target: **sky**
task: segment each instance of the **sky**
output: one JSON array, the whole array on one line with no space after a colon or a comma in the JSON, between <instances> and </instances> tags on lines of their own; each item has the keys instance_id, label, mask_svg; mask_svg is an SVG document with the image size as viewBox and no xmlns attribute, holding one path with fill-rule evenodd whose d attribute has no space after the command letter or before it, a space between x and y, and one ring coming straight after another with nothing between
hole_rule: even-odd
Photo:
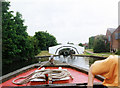
<instances>
[{"instance_id":1,"label":"sky","mask_svg":"<svg viewBox=\"0 0 120 88\"><path fill-rule=\"evenodd\" d=\"M17 12L17 11L21 13L24 20L25 20L24 24L28 26L27 29L27 31L30 36L34 36L35 32L42 31L46 31L56 37L58 43L66 43L68 42L76 44L81 43L88 43L89 41L89 37L94 36L101 34L106 34L107 28L117 28L118 26L118 1L120 0L7 0L11 2L11 5L10 10Z\"/></svg>"}]
</instances>

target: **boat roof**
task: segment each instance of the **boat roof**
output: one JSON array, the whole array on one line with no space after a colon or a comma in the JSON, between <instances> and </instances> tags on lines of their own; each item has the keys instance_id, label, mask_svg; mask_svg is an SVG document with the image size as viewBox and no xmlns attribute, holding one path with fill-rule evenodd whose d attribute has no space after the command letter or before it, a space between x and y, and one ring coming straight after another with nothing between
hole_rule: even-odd
<instances>
[{"instance_id":1,"label":"boat roof","mask_svg":"<svg viewBox=\"0 0 120 88\"><path fill-rule=\"evenodd\" d=\"M52 82L54 83L52 84L59 84L72 83L72 84L77 83L75 84L80 83L87 83L88 81L88 75L75 69L68 67L62 67L63 69L67 69L71 74L74 78L73 80L63 81ZM45 85L45 82L30 82L26 84L21 85L17 85L12 83L13 80L20 77L26 76L35 71L37 68L34 68L18 75L17 76L10 79L6 81L1 84L3 86L15 86L13 87L22 86L32 86L41 85ZM44 67L47 69L58 69L58 67ZM96 79L95 78L94 82L102 82L100 80Z\"/></svg>"},{"instance_id":2,"label":"boat roof","mask_svg":"<svg viewBox=\"0 0 120 88\"><path fill-rule=\"evenodd\" d=\"M74 78L75 79L67 81L61 82L54 82L53 84L48 84L50 85L43 83L45 82L41 83L34 83L36 82L32 83L30 82L26 84L20 85L16 85L12 83L13 80L19 77L27 76L28 75L36 70L39 66L44 64L45 62L43 62L40 64L37 63L37 64L30 65L21 69L18 70L14 72L8 74L2 77L2 82L4 83L0 84L0 87L3 86L6 88L9 86L11 87L11 86L15 87L19 87L21 88L27 86L27 88L30 88L28 87L33 88L31 87L35 88L34 87L36 88L36 86L40 87L40 86L44 88L46 88L46 86L50 86L51 85L52 87L53 88L54 85L55 87L55 85L59 87L57 88L63 88L65 84L66 85L69 84L68 87L69 88L70 86L74 86L86 84L88 81L88 74L87 76L88 72L88 69L83 68L73 65L72 65L65 63L61 63L56 61L55 63L56 63L55 65L51 65L48 63L45 65L44 65L45 69L58 69L60 67L64 68L62 69L67 69L71 74ZM96 77L94 82L99 82L100 84L103 80L104 79L99 76L96 76L97 78ZM62 85L63 85L63 87L59 86ZM7 87L5 87L6 85ZM101 86L100 88L102 88ZM72 85L73 84L75 85Z\"/></svg>"}]
</instances>

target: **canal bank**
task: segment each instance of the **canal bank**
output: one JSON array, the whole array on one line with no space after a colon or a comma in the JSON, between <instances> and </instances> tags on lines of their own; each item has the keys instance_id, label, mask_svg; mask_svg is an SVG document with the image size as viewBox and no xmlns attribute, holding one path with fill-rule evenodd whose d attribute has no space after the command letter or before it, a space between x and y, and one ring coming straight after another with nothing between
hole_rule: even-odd
<instances>
[{"instance_id":1,"label":"canal bank","mask_svg":"<svg viewBox=\"0 0 120 88\"><path fill-rule=\"evenodd\" d=\"M88 49L87 51L86 49L82 55L84 55L92 57L105 58L109 57L111 55L115 55L115 53L106 52L102 53L93 53L93 50L92 49Z\"/></svg>"},{"instance_id":2,"label":"canal bank","mask_svg":"<svg viewBox=\"0 0 120 88\"><path fill-rule=\"evenodd\" d=\"M106 59L108 57L106 56L98 56L92 55L88 55L80 54L82 55L77 54L73 54L72 56L76 56L83 57L91 57L101 59ZM52 56L50 55L48 56L35 56L35 58L44 58ZM55 56L61 56L59 55L53 55L53 56L57 57Z\"/></svg>"},{"instance_id":3,"label":"canal bank","mask_svg":"<svg viewBox=\"0 0 120 88\"><path fill-rule=\"evenodd\" d=\"M83 54L72 54L72 56L76 56L85 57L91 57L96 58L103 59L107 58L110 54L102 53L103 54L98 53L94 53L90 51L85 50ZM37 58L44 58L49 57L53 54L51 54L47 51L41 51L41 53L34 57ZM58 55L53 55L56 56L60 56Z\"/></svg>"},{"instance_id":4,"label":"canal bank","mask_svg":"<svg viewBox=\"0 0 120 88\"><path fill-rule=\"evenodd\" d=\"M85 57L89 57L101 59L106 59L108 57L106 56L100 56L88 55L80 54L82 55L72 55L74 56Z\"/></svg>"}]
</instances>

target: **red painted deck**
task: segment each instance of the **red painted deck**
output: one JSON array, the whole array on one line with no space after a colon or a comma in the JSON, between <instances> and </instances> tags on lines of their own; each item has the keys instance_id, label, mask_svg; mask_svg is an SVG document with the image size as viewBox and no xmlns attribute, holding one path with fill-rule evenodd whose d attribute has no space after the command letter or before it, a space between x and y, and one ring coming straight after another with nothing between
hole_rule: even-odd
<instances>
[{"instance_id":1,"label":"red painted deck","mask_svg":"<svg viewBox=\"0 0 120 88\"><path fill-rule=\"evenodd\" d=\"M63 69L67 69L71 74L74 78L73 80L71 79L67 81L58 81L52 83L54 84L58 83L56 84L61 83L87 83L88 81L88 75L84 73L83 73L71 68L62 67ZM26 84L22 85L16 85L12 83L13 79L20 77L29 75L31 73L37 69L35 68L33 69L28 71L24 73L20 74L17 76L13 78L12 78L9 80L1 84L0 83L0 87L3 86L24 86L37 85L41 85L46 83L44 82L30 82ZM58 67L46 67L46 69L58 69ZM94 82L102 82L100 80L96 79L95 78Z\"/></svg>"}]
</instances>

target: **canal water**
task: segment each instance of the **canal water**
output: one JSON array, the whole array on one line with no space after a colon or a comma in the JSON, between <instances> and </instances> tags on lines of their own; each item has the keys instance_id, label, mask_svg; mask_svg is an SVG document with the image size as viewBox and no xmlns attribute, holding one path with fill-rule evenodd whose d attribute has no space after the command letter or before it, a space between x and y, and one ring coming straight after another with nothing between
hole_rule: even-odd
<instances>
[{"instance_id":1,"label":"canal water","mask_svg":"<svg viewBox=\"0 0 120 88\"><path fill-rule=\"evenodd\" d=\"M90 66L93 62L94 64L94 60L95 62L98 58L84 57L72 56L74 57L66 56L68 57L63 57L63 55L59 56L54 57L55 60L59 60L59 61L73 65L74 65L84 68L89 69ZM4 75L8 73L12 72L23 67L36 63L40 62L39 61L38 59L30 59L32 60L25 61L15 62L11 64L7 65L3 65L2 69L3 67L2 71L2 75ZM40 59L41 63L43 61L48 61L49 59L49 57L45 57L47 58L42 58Z\"/></svg>"},{"instance_id":2,"label":"canal water","mask_svg":"<svg viewBox=\"0 0 120 88\"><path fill-rule=\"evenodd\" d=\"M78 66L84 68L89 69L90 65L93 64L97 59L98 61L98 58L84 57L72 56L73 57L69 56L65 57L62 55L60 57L58 56L53 58L56 60L58 60L64 63L68 63L69 64Z\"/></svg>"}]
</instances>

